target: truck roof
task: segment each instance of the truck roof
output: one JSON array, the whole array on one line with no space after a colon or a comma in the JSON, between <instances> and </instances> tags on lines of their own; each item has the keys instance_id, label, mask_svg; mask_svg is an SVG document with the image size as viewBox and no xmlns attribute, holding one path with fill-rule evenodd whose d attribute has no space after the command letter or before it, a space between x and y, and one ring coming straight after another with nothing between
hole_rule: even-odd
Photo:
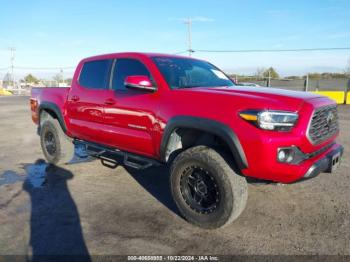
<instances>
[{"instance_id":1,"label":"truck roof","mask_svg":"<svg viewBox=\"0 0 350 262\"><path fill-rule=\"evenodd\" d=\"M99 55L88 57L83 59L83 61L88 60L93 60L104 59L113 58L120 55L127 56L127 55L139 57L174 57L183 58L196 59L186 56L184 56L172 54L156 53L138 52L121 52L117 53L111 53Z\"/></svg>"}]
</instances>

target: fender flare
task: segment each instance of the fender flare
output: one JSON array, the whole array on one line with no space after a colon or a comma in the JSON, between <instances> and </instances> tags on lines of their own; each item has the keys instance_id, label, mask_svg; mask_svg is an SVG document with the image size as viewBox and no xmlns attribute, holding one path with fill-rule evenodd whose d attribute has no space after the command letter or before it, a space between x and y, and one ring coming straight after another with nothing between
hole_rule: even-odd
<instances>
[{"instance_id":1,"label":"fender flare","mask_svg":"<svg viewBox=\"0 0 350 262\"><path fill-rule=\"evenodd\" d=\"M47 109L54 112L57 117L58 120L63 131L66 133L67 130L66 125L64 121L63 116L60 109L55 103L43 101L43 102L40 103L39 108L39 122L40 124L40 115L41 111ZM39 124L39 129L40 129L40 125Z\"/></svg>"},{"instance_id":2,"label":"fender flare","mask_svg":"<svg viewBox=\"0 0 350 262\"><path fill-rule=\"evenodd\" d=\"M161 143L160 150L160 156L162 161L166 163L166 150L170 137L174 130L178 128L190 128L207 132L215 135L219 137L226 142L230 149L233 157L240 170L247 168L248 166L247 160L244 151L238 138L234 131L227 125L212 119L203 118L188 116L177 116L170 119L165 127Z\"/></svg>"}]
</instances>

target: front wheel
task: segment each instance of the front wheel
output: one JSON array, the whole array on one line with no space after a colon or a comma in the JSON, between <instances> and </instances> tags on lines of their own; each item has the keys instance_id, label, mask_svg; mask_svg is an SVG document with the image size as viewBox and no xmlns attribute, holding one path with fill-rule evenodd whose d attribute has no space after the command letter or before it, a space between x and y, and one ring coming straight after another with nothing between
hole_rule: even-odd
<instances>
[{"instance_id":1,"label":"front wheel","mask_svg":"<svg viewBox=\"0 0 350 262\"><path fill-rule=\"evenodd\" d=\"M182 215L190 222L200 227L207 228L217 228L225 226L229 224L233 221L241 214L245 207L248 195L247 188L247 183L244 177L237 175L221 155L213 149L205 146L197 146L186 150L176 157L171 167L171 189L173 197Z\"/></svg>"}]
</instances>

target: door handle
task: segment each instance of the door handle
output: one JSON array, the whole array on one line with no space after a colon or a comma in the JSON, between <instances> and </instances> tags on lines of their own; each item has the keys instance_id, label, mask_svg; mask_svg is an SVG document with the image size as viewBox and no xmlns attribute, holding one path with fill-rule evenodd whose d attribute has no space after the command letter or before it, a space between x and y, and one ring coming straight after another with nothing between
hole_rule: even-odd
<instances>
[{"instance_id":1,"label":"door handle","mask_svg":"<svg viewBox=\"0 0 350 262\"><path fill-rule=\"evenodd\" d=\"M105 104L108 105L114 105L116 102L114 99L110 98L106 100L105 99Z\"/></svg>"},{"instance_id":2,"label":"door handle","mask_svg":"<svg viewBox=\"0 0 350 262\"><path fill-rule=\"evenodd\" d=\"M78 96L74 95L73 95L71 99L71 100L75 102L79 101L80 98Z\"/></svg>"}]
</instances>

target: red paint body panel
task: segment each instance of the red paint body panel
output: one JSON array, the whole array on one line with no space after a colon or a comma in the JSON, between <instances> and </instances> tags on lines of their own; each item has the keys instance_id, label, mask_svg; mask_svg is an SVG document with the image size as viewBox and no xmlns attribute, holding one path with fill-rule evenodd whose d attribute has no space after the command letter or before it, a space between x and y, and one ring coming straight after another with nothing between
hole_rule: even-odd
<instances>
[{"instance_id":1,"label":"red paint body panel","mask_svg":"<svg viewBox=\"0 0 350 262\"><path fill-rule=\"evenodd\" d=\"M38 108L42 102L49 102L54 104L64 112L66 103L67 96L69 92L69 88L60 88L56 87L58 88L32 88L31 95L31 104L33 104L35 100L36 107L32 109L32 118L34 122L34 123L38 124L39 117L38 116Z\"/></svg>"},{"instance_id":2,"label":"red paint body panel","mask_svg":"<svg viewBox=\"0 0 350 262\"><path fill-rule=\"evenodd\" d=\"M298 146L304 153L311 153L335 141L336 135L316 146L311 144L305 135L312 114L315 108L335 103L331 100L321 96L304 92L300 92L266 88L243 87L217 88L194 88L171 90L155 64L151 59L152 56L169 56L158 54L128 53L120 53L92 57L82 60L77 67L73 80L71 88L64 89L60 88L32 89L32 99L39 105L45 101L54 103L60 108L67 128L67 135L77 138L110 146L123 150L157 159L160 159L160 147L164 129L168 121L175 116L192 116L211 119L229 126L237 136L242 146L248 162L248 168L242 170L243 175L264 179L288 183L300 179L312 165L316 161L333 149L336 145L323 153L298 165L282 164L277 162L276 157L278 147ZM98 90L88 89L80 86L78 80L81 69L84 62L100 59L117 59L120 58L134 58L142 62L150 72L158 90L154 93L128 92L121 92L110 90ZM299 118L294 128L289 132L279 132L262 130L241 119L237 113L247 109L266 109L298 112ZM33 122L38 123L38 111L32 108Z\"/></svg>"}]
</instances>

